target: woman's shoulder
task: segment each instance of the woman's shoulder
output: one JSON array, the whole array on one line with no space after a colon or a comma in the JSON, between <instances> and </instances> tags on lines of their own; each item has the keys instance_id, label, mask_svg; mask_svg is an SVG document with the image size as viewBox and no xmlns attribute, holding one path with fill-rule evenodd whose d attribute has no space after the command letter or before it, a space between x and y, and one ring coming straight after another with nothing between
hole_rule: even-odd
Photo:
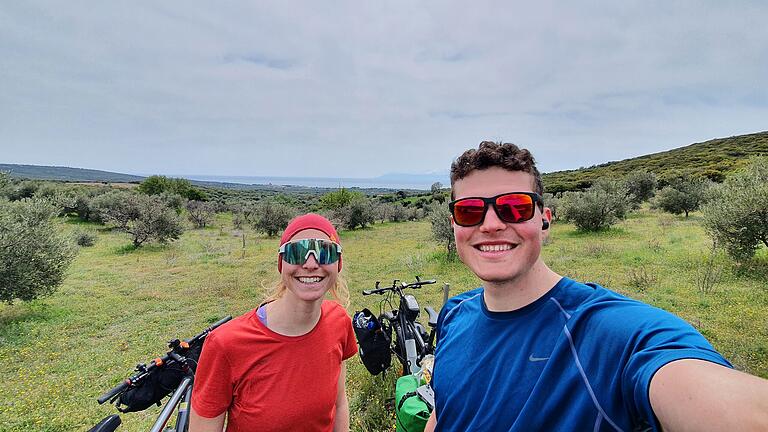
<instances>
[{"instance_id":1,"label":"woman's shoulder","mask_svg":"<svg viewBox=\"0 0 768 432\"><path fill-rule=\"evenodd\" d=\"M322 304L322 311L323 315L335 321L338 320L347 320L351 322L351 319L348 314L346 309L342 305L335 301L329 300L324 300Z\"/></svg>"},{"instance_id":2,"label":"woman's shoulder","mask_svg":"<svg viewBox=\"0 0 768 432\"><path fill-rule=\"evenodd\" d=\"M243 337L245 337L253 333L255 327L253 320L255 317L255 310L251 310L246 313L232 319L211 332L207 339L210 340L215 340L223 345L227 345Z\"/></svg>"}]
</instances>

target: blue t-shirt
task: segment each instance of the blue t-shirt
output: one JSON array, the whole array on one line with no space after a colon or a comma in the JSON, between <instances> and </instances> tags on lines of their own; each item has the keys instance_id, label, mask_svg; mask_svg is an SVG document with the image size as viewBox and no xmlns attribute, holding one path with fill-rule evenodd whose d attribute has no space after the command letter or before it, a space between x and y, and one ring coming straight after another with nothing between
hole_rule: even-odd
<instances>
[{"instance_id":1,"label":"blue t-shirt","mask_svg":"<svg viewBox=\"0 0 768 432\"><path fill-rule=\"evenodd\" d=\"M482 287L449 299L439 314L437 329L438 340L432 385L435 391L438 431L628 431L661 430L650 405L649 384L655 372L670 361L688 358L701 359L732 367L692 326L672 314L592 284L585 285L563 277L547 294L523 308L508 312L491 312L485 307Z\"/></svg>"}]
</instances>

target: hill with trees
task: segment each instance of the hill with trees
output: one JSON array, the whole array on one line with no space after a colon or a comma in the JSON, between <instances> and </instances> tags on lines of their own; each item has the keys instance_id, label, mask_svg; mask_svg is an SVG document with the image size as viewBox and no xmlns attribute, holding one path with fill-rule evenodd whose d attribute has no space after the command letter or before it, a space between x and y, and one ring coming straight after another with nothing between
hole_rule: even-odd
<instances>
[{"instance_id":1,"label":"hill with trees","mask_svg":"<svg viewBox=\"0 0 768 432\"><path fill-rule=\"evenodd\" d=\"M750 156L768 155L768 131L757 133L710 140L667 151L619 161L605 163L575 170L561 171L543 174L544 185L547 192L553 193L588 189L598 178L605 177L621 178L635 171L647 171L656 174L661 181L683 171L721 183L727 175L745 166Z\"/></svg>"},{"instance_id":2,"label":"hill with trees","mask_svg":"<svg viewBox=\"0 0 768 432\"><path fill-rule=\"evenodd\" d=\"M140 182L145 178L140 176L89 169L66 167L11 164L0 164L0 171L5 171L10 173L11 177L36 180L52 180L72 182L98 182L121 183Z\"/></svg>"}]
</instances>

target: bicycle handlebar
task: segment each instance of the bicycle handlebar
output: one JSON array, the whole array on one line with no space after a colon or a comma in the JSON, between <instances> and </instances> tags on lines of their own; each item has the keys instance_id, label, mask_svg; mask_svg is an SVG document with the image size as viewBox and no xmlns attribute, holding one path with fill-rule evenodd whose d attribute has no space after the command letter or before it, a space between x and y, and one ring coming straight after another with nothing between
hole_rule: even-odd
<instances>
[{"instance_id":1,"label":"bicycle handlebar","mask_svg":"<svg viewBox=\"0 0 768 432\"><path fill-rule=\"evenodd\" d=\"M110 390L105 393L101 396L97 400L99 404L102 404L116 395L126 390L130 385L130 379L126 379L126 380L122 382Z\"/></svg>"},{"instance_id":2,"label":"bicycle handlebar","mask_svg":"<svg viewBox=\"0 0 768 432\"><path fill-rule=\"evenodd\" d=\"M169 343L170 350L163 357L152 360L149 366L141 365L135 367L138 373L128 378L113 388L102 395L97 400L100 405L123 392L143 379L154 370L170 362L182 362L186 359L179 354L178 349L186 349L202 340L212 331L233 318L229 315L214 323L198 334L189 339L185 340L186 346L177 339Z\"/></svg>"},{"instance_id":3,"label":"bicycle handlebar","mask_svg":"<svg viewBox=\"0 0 768 432\"><path fill-rule=\"evenodd\" d=\"M416 289L421 288L421 286L431 284L435 284L436 280L433 279L429 280L421 280L416 276L416 282L410 283L408 284L404 283L396 284L401 281L395 279L391 286L383 288L378 288L380 282L378 280L376 283L376 288L372 290L362 290L363 295L381 294L388 291L394 291L400 289L405 289L409 288Z\"/></svg>"}]
</instances>

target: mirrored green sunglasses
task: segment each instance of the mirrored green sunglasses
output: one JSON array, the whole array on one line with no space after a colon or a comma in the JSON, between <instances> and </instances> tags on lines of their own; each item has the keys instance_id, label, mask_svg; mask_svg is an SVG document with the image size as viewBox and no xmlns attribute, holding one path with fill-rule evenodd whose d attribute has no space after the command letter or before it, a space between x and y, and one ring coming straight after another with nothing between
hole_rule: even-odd
<instances>
[{"instance_id":1,"label":"mirrored green sunglasses","mask_svg":"<svg viewBox=\"0 0 768 432\"><path fill-rule=\"evenodd\" d=\"M321 239L302 239L287 242L280 246L279 252L286 263L294 265L303 265L312 253L319 265L323 265L332 264L338 261L342 252L342 246L329 240Z\"/></svg>"}]
</instances>

